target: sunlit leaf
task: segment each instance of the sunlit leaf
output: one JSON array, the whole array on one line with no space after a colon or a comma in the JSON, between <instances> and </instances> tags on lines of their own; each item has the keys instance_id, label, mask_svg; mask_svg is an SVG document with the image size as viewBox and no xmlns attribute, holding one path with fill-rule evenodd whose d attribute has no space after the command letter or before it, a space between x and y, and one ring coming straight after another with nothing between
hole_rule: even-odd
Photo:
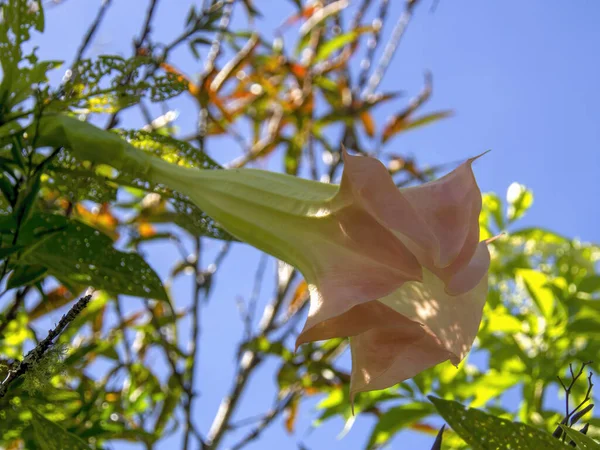
<instances>
[{"instance_id":1,"label":"sunlit leaf","mask_svg":"<svg viewBox=\"0 0 600 450\"><path fill-rule=\"evenodd\" d=\"M552 290L548 287L549 281L546 275L538 271L529 269L519 269L516 274L524 284L527 290L536 304L539 310L546 318L550 318L554 310L555 299Z\"/></svg>"},{"instance_id":2,"label":"sunlit leaf","mask_svg":"<svg viewBox=\"0 0 600 450\"><path fill-rule=\"evenodd\" d=\"M344 33L336 36L320 45L315 58L315 62L319 62L326 59L335 52L347 45L356 41L362 34L373 31L373 27L361 27L357 29L346 33Z\"/></svg>"},{"instance_id":3,"label":"sunlit leaf","mask_svg":"<svg viewBox=\"0 0 600 450\"><path fill-rule=\"evenodd\" d=\"M508 220L512 222L523 216L533 203L533 193L523 185L518 183L513 183L509 187L506 196L508 204L507 215Z\"/></svg>"},{"instance_id":4,"label":"sunlit leaf","mask_svg":"<svg viewBox=\"0 0 600 450\"><path fill-rule=\"evenodd\" d=\"M435 408L430 403L412 403L391 408L382 415L374 429L368 441L367 448L372 448L385 443L398 431L419 420L430 415L435 412Z\"/></svg>"}]
</instances>

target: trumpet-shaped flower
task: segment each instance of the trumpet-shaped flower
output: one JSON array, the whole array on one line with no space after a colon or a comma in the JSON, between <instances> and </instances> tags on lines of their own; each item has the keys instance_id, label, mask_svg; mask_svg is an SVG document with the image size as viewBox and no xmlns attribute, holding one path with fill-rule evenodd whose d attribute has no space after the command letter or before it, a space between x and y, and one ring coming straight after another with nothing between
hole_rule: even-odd
<instances>
[{"instance_id":1,"label":"trumpet-shaped flower","mask_svg":"<svg viewBox=\"0 0 600 450\"><path fill-rule=\"evenodd\" d=\"M310 292L310 307L306 324L297 339L297 344L339 337L350 337L352 360L351 393L386 388L448 359L456 365L467 354L477 333L487 292L488 251L486 242L479 242L479 216L481 208L481 195L471 168L472 158L444 177L417 187L398 189L383 164L374 158L344 154L344 170L340 186L320 183L258 169L202 170L179 167L145 154L114 135L64 116L49 116L42 120L38 142L42 145L65 146L81 157L137 172L150 181L163 184L186 195L234 236L296 267L305 276Z\"/></svg>"}]
</instances>

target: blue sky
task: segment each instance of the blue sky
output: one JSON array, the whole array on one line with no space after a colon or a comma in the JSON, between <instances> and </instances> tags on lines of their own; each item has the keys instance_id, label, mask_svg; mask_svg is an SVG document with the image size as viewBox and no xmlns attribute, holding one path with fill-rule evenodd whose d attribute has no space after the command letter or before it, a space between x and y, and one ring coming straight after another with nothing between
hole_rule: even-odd
<instances>
[{"instance_id":1,"label":"blue sky","mask_svg":"<svg viewBox=\"0 0 600 450\"><path fill-rule=\"evenodd\" d=\"M533 190L536 202L521 224L541 226L588 241L600 241L600 185L597 174L600 169L600 106L598 47L600 40L600 3L591 1L563 2L545 0L455 1L442 0L433 15L426 1L420 7L381 86L382 91L402 90L412 96L420 90L425 69L433 72L434 92L428 110L451 108L457 112L453 118L394 139L391 150L415 156L420 163L435 164L458 161L492 148L491 152L476 163L475 172L481 188L504 196L509 185L516 180ZM195 420L206 433L223 395L229 387L235 351L242 332L236 300L249 294L259 253L244 245L238 245L226 260L211 300L204 313L201 358L198 365L201 395L196 403ZM375 420L361 416L344 440L335 440L344 423L336 419L315 430L311 430L315 401L306 401L302 406L295 436L289 437L280 423L274 424L263 440L247 447L251 449L293 448L300 439L309 449L362 449ZM47 9L46 34L35 39L42 59L72 60L82 36L100 4L100 0L65 0L63 5ZM115 0L87 56L115 53L130 56L132 35L138 35L146 4L146 0ZM256 372L237 417L244 418L265 410L272 401L275 363L268 362L265 369ZM163 0L159 7L155 29L155 40L166 41L179 33L191 0ZM292 11L291 2L280 0L256 0L257 6L266 13L258 25L267 35ZM174 249L164 246L147 247L150 260L158 272L165 275L170 267L164 263L178 257ZM177 123L186 131L195 123L197 113L194 104L184 98L171 103L181 113ZM432 438L406 433L394 439L391 448L429 448ZM175 52L174 61L189 74L199 73L202 66L183 51ZM188 304L190 279L181 279L174 285L172 293L178 307ZM222 163L234 154L226 146L209 143L208 152ZM378 109L375 118L379 124L399 108L398 103ZM391 1L390 16L393 20L399 15L403 1ZM245 18L239 9L234 17L234 26L244 26ZM180 446L177 437L165 441L163 448ZM205 242L212 255L219 249L219 242ZM270 283L264 285L262 300L266 300L272 292ZM140 121L132 117L124 126L138 126ZM392 22L382 32L389 36ZM128 444L117 448L136 448Z\"/></svg>"}]
</instances>

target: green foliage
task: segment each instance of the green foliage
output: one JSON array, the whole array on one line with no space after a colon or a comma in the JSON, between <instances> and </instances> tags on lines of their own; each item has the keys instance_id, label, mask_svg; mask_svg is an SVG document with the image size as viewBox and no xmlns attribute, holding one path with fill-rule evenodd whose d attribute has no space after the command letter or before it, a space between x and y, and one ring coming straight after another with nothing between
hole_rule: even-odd
<instances>
[{"instance_id":1,"label":"green foliage","mask_svg":"<svg viewBox=\"0 0 600 450\"><path fill-rule=\"evenodd\" d=\"M31 421L35 435L35 443L42 450L86 450L90 448L85 442L75 435L69 432L54 422L49 420L38 412L32 409L31 411L32 417Z\"/></svg>"},{"instance_id":2,"label":"green foliage","mask_svg":"<svg viewBox=\"0 0 600 450\"><path fill-rule=\"evenodd\" d=\"M537 450L542 448L550 450L565 450L569 448L551 435L521 423L514 422L487 414L475 409L467 409L458 402L448 401L434 397L429 397L439 413L449 424L456 433L461 437L475 450L493 449L528 450Z\"/></svg>"},{"instance_id":3,"label":"green foliage","mask_svg":"<svg viewBox=\"0 0 600 450\"><path fill-rule=\"evenodd\" d=\"M158 276L139 255L119 251L113 248L111 239L95 229L84 224L69 220L62 216L51 214L35 214L18 229L11 216L4 217L2 226L4 240L10 240L17 236L16 244L24 248L17 257L12 259L15 269L9 280L9 288L32 284L48 273L52 275L68 286L91 286L116 294L146 296L167 301L167 295Z\"/></svg>"},{"instance_id":4,"label":"green foliage","mask_svg":"<svg viewBox=\"0 0 600 450\"><path fill-rule=\"evenodd\" d=\"M401 405L388 409L379 419L377 424L374 428L367 444L367 448L373 448L385 443L396 433L409 425L419 421L424 418L430 416L434 410L430 404L425 402L416 402Z\"/></svg>"},{"instance_id":5,"label":"green foliage","mask_svg":"<svg viewBox=\"0 0 600 450\"><path fill-rule=\"evenodd\" d=\"M577 448L583 450L600 450L600 444L596 442L592 439L579 431L564 425L560 425L561 428L571 440L575 443Z\"/></svg>"}]
</instances>

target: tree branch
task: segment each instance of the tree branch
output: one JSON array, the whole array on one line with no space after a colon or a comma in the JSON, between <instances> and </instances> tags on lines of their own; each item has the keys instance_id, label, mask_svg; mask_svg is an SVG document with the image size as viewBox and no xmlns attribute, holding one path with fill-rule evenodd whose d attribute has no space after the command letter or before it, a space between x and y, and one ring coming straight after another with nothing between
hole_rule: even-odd
<instances>
[{"instance_id":1,"label":"tree branch","mask_svg":"<svg viewBox=\"0 0 600 450\"><path fill-rule=\"evenodd\" d=\"M295 393L291 393L282 399L278 400L273 408L265 414L258 425L235 445L231 447L231 450L239 450L249 444L254 440L258 438L262 431L268 427L293 401Z\"/></svg>"},{"instance_id":2,"label":"tree branch","mask_svg":"<svg viewBox=\"0 0 600 450\"><path fill-rule=\"evenodd\" d=\"M91 301L92 295L87 295L79 300L73 306L61 319L58 324L54 329L50 330L48 336L42 341L32 350L28 352L24 359L19 363L15 369L10 370L6 378L0 385L0 399L6 395L9 385L28 371L31 366L39 361L47 350L54 344L54 341L64 330L81 312L88 304Z\"/></svg>"},{"instance_id":3,"label":"tree branch","mask_svg":"<svg viewBox=\"0 0 600 450\"><path fill-rule=\"evenodd\" d=\"M112 2L112 0L102 0L101 5L94 20L90 26L78 50L75 58L73 63L71 67L75 68L82 58L89 45L90 45L106 13Z\"/></svg>"},{"instance_id":4,"label":"tree branch","mask_svg":"<svg viewBox=\"0 0 600 450\"><path fill-rule=\"evenodd\" d=\"M419 0L406 0L405 9L399 18L395 26L391 36L387 43L382 56L377 67L369 80L368 85L363 93L363 97L367 98L374 93L382 80L402 38L412 17L414 8L418 4Z\"/></svg>"},{"instance_id":5,"label":"tree branch","mask_svg":"<svg viewBox=\"0 0 600 450\"><path fill-rule=\"evenodd\" d=\"M257 352L250 350L245 350L242 355L241 359L236 372L234 383L228 395L223 398L208 434L207 449L216 449L229 427L229 422L237 406L251 374L260 362L260 358ZM287 273L279 268L278 273L278 281L277 294L271 303L265 307L259 328L259 336L264 336L274 329L275 320L280 309L293 283L297 272L294 269Z\"/></svg>"}]
</instances>

